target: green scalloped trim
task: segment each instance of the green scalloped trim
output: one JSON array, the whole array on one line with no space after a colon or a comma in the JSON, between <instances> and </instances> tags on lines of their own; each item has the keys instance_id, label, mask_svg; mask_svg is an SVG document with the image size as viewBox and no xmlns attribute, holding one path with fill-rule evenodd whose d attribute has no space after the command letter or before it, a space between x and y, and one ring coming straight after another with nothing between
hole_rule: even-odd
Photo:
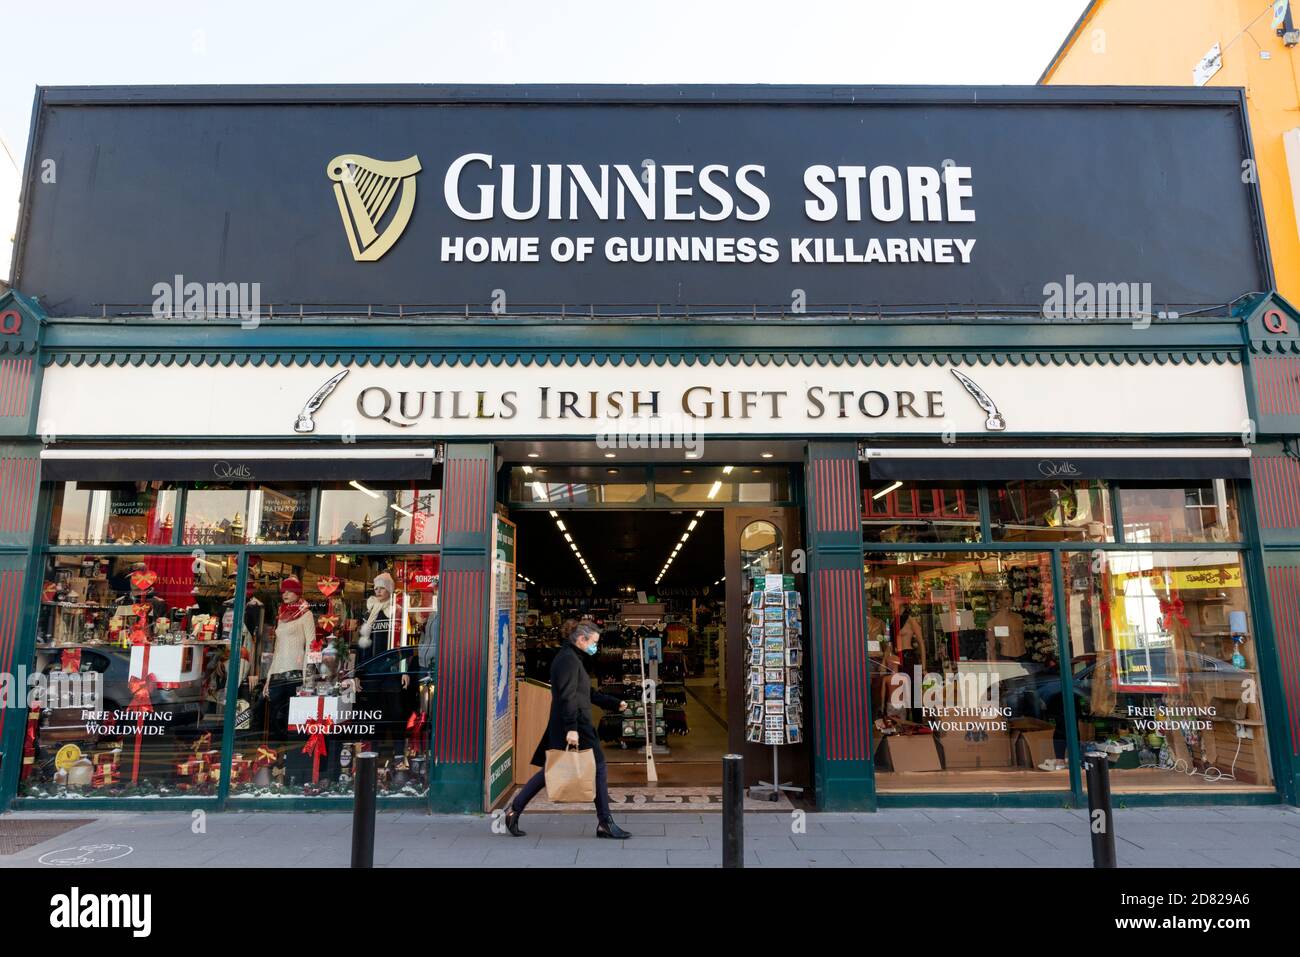
<instances>
[{"instance_id":1,"label":"green scalloped trim","mask_svg":"<svg viewBox=\"0 0 1300 957\"><path fill-rule=\"evenodd\" d=\"M918 353L914 352L820 353L761 352L686 354L679 351L648 353L583 353L561 352L525 353L418 353L414 352L360 353L156 353L46 352L40 357L44 366L172 366L301 366L444 366L602 366L611 365L696 366L875 365L940 365L983 366L1023 365L1090 366L1095 365L1240 364L1241 356L1235 351L1105 352L1060 351L1013 353ZM1253 351L1300 353L1300 343L1291 343L1287 348L1259 349Z\"/></svg>"}]
</instances>

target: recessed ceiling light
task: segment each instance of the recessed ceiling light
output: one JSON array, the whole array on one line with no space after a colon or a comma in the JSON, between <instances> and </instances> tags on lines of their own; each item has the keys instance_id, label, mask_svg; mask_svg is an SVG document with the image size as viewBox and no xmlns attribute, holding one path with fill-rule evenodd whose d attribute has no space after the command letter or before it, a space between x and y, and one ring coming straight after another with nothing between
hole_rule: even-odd
<instances>
[{"instance_id":1,"label":"recessed ceiling light","mask_svg":"<svg viewBox=\"0 0 1300 957\"><path fill-rule=\"evenodd\" d=\"M572 537L569 533L565 532L564 534L564 538L568 543L573 541Z\"/></svg>"},{"instance_id":2,"label":"recessed ceiling light","mask_svg":"<svg viewBox=\"0 0 1300 957\"><path fill-rule=\"evenodd\" d=\"M761 457L765 459L769 459L774 457L774 453L770 452L762 452Z\"/></svg>"},{"instance_id":3,"label":"recessed ceiling light","mask_svg":"<svg viewBox=\"0 0 1300 957\"><path fill-rule=\"evenodd\" d=\"M698 523L698 519L693 519L688 526L688 531L692 531L696 528Z\"/></svg>"},{"instance_id":4,"label":"recessed ceiling light","mask_svg":"<svg viewBox=\"0 0 1300 957\"><path fill-rule=\"evenodd\" d=\"M533 468L528 465L523 465L522 468L523 473L530 476L533 472Z\"/></svg>"},{"instance_id":5,"label":"recessed ceiling light","mask_svg":"<svg viewBox=\"0 0 1300 957\"><path fill-rule=\"evenodd\" d=\"M554 510L549 510L549 515L554 518L558 517L558 513Z\"/></svg>"},{"instance_id":6,"label":"recessed ceiling light","mask_svg":"<svg viewBox=\"0 0 1300 957\"><path fill-rule=\"evenodd\" d=\"M703 509L696 511L696 518L703 517L705 513Z\"/></svg>"},{"instance_id":7,"label":"recessed ceiling light","mask_svg":"<svg viewBox=\"0 0 1300 957\"><path fill-rule=\"evenodd\" d=\"M714 499L722 487L722 482L720 481L715 481L707 494L707 498Z\"/></svg>"},{"instance_id":8,"label":"recessed ceiling light","mask_svg":"<svg viewBox=\"0 0 1300 957\"><path fill-rule=\"evenodd\" d=\"M723 466L723 474L726 475L730 474L733 470L734 466L730 465Z\"/></svg>"},{"instance_id":9,"label":"recessed ceiling light","mask_svg":"<svg viewBox=\"0 0 1300 957\"><path fill-rule=\"evenodd\" d=\"M565 524L563 520L557 518L557 527L562 531L566 531L567 529Z\"/></svg>"},{"instance_id":10,"label":"recessed ceiling light","mask_svg":"<svg viewBox=\"0 0 1300 957\"><path fill-rule=\"evenodd\" d=\"M682 474L686 475L690 475L694 474L694 470L687 468L682 469Z\"/></svg>"},{"instance_id":11,"label":"recessed ceiling light","mask_svg":"<svg viewBox=\"0 0 1300 957\"><path fill-rule=\"evenodd\" d=\"M619 474L619 469L615 468L609 468L606 470L606 474L611 475L615 475Z\"/></svg>"},{"instance_id":12,"label":"recessed ceiling light","mask_svg":"<svg viewBox=\"0 0 1300 957\"><path fill-rule=\"evenodd\" d=\"M616 453L612 452L608 452L604 454L604 458L611 459L616 458Z\"/></svg>"},{"instance_id":13,"label":"recessed ceiling light","mask_svg":"<svg viewBox=\"0 0 1300 957\"><path fill-rule=\"evenodd\" d=\"M530 458L539 458L541 453L534 452L530 452L526 454Z\"/></svg>"}]
</instances>

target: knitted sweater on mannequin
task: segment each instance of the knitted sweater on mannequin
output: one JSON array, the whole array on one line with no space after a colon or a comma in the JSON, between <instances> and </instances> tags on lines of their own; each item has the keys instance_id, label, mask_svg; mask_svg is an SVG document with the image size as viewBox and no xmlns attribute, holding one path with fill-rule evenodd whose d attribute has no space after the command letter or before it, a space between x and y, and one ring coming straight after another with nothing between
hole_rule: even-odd
<instances>
[{"instance_id":1,"label":"knitted sweater on mannequin","mask_svg":"<svg viewBox=\"0 0 1300 957\"><path fill-rule=\"evenodd\" d=\"M307 648L315 636L315 619L312 613L308 612L293 620L289 621L281 621L277 624L275 632L276 639L273 659L269 671L270 676L286 672L303 670Z\"/></svg>"}]
</instances>

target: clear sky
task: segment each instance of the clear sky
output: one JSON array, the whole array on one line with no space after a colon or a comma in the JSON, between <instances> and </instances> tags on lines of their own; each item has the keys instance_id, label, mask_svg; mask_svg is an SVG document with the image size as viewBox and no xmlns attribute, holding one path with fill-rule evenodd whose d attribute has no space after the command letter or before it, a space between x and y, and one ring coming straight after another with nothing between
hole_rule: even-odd
<instances>
[{"instance_id":1,"label":"clear sky","mask_svg":"<svg viewBox=\"0 0 1300 957\"><path fill-rule=\"evenodd\" d=\"M489 83L675 83L1033 84L1086 5L1085 0L769 0L657 0L645 3L610 0L491 0L485 2L288 0L156 2L66 0L56 3L12 5L4 11L5 63L0 75L0 135L10 155L0 151L0 271L7 273L35 85L285 83Z\"/></svg>"}]
</instances>

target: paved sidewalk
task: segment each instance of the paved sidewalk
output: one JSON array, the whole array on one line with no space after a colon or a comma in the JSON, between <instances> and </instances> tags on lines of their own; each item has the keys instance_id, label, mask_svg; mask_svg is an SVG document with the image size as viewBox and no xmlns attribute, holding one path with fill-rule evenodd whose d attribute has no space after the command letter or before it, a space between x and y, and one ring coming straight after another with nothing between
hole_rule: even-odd
<instances>
[{"instance_id":1,"label":"paved sidewalk","mask_svg":"<svg viewBox=\"0 0 1300 957\"><path fill-rule=\"evenodd\" d=\"M807 814L798 833L789 814L748 814L745 819L746 865L765 867L1089 867L1092 863L1085 810L1026 809L1022 810L890 810L872 814ZM530 866L712 867L721 865L721 816L714 813L640 813L620 819L636 836L622 844L594 838L594 817L571 814L525 814L522 824L528 835L520 840L492 832L492 820L483 816L445 816L406 811L378 815L375 864L384 867L507 867ZM42 866L38 859L53 852L90 845L119 845L120 858L99 866L153 868L175 866L234 867L349 866L351 815L346 813L227 812L206 814L206 833L195 833L189 813L153 812L81 813L77 816L95 820L38 845L0 857L0 868ZM1300 867L1300 811L1287 807L1129 809L1116 812L1117 851L1121 867ZM16 820L59 817L51 813L19 812L0 816L0 826Z\"/></svg>"}]
</instances>

